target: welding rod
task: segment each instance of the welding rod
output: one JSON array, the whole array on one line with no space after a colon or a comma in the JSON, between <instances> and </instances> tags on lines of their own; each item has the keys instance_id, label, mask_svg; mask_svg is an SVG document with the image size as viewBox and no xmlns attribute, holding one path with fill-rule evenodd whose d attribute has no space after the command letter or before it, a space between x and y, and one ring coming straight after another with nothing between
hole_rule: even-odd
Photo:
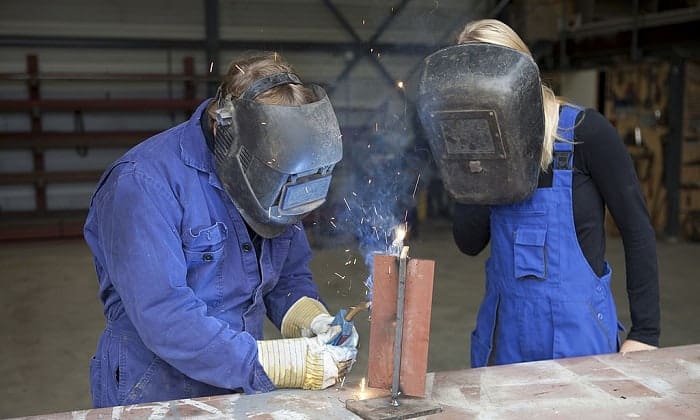
<instances>
[{"instance_id":1,"label":"welding rod","mask_svg":"<svg viewBox=\"0 0 700 420\"><path fill-rule=\"evenodd\" d=\"M397 313L393 360L393 372L391 392L391 405L395 407L400 405L398 401L400 377L400 369L402 346L405 294L407 263L409 247L404 245L400 253L399 264L398 286L397 301Z\"/></svg>"},{"instance_id":2,"label":"welding rod","mask_svg":"<svg viewBox=\"0 0 700 420\"><path fill-rule=\"evenodd\" d=\"M353 320L354 317L364 310L369 309L371 302L366 300L362 302L355 306L349 307L344 319L349 322Z\"/></svg>"}]
</instances>

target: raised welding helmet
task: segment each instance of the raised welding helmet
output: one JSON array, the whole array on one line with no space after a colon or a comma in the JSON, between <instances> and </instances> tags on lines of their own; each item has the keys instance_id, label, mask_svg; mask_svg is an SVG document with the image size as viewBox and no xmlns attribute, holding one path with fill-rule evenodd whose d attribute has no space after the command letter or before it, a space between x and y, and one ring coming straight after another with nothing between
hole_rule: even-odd
<instances>
[{"instance_id":1,"label":"raised welding helmet","mask_svg":"<svg viewBox=\"0 0 700 420\"><path fill-rule=\"evenodd\" d=\"M446 189L457 202L468 204L506 204L521 201L531 195L537 186L544 131L544 114L540 76L537 65L530 56L514 49L487 43L472 42L444 48L428 56L424 61L418 89L418 106L419 116Z\"/></svg>"},{"instance_id":2,"label":"raised welding helmet","mask_svg":"<svg viewBox=\"0 0 700 420\"><path fill-rule=\"evenodd\" d=\"M264 104L254 101L256 97L269 89L286 84L302 84L298 77L291 73L278 73L257 80L238 98L219 90L215 99L217 127L214 143L214 151L217 173L225 189L244 219L255 232L266 238L274 237L324 203L329 188L333 167L342 159L342 143L340 129L331 104L325 92L320 86L309 85L314 97L313 102L293 106Z\"/></svg>"}]
</instances>

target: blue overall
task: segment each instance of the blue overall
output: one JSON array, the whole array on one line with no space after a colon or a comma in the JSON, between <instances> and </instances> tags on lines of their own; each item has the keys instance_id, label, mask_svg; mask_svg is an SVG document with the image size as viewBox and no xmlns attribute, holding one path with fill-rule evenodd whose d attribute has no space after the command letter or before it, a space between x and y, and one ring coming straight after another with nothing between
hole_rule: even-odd
<instances>
[{"instance_id":1,"label":"blue overall","mask_svg":"<svg viewBox=\"0 0 700 420\"><path fill-rule=\"evenodd\" d=\"M573 144L557 140L554 146L553 179L551 188L538 188L530 198L520 203L492 207L490 217L491 239L491 255L486 264L486 289L471 339L471 366L475 367L616 352L618 348L618 324L615 306L610 288L611 270L606 262L603 277L598 277L588 263L580 248L575 229L572 204ZM579 109L563 104L558 129L559 137L573 141L574 126Z\"/></svg>"},{"instance_id":2,"label":"blue overall","mask_svg":"<svg viewBox=\"0 0 700 420\"><path fill-rule=\"evenodd\" d=\"M94 406L98 407L195 397L240 391L248 393L269 391L275 388L258 361L256 340L263 339L263 323L266 315L278 327L290 306L303 296L319 298L309 267L311 251L301 223L291 226L279 236L262 242L261 254L257 255L242 217L224 190L216 173L212 155L207 148L200 121L207 102L200 105L190 120L140 143L108 168L93 196L84 231L86 241L93 253L104 311L107 321L91 365L91 388Z\"/></svg>"}]
</instances>

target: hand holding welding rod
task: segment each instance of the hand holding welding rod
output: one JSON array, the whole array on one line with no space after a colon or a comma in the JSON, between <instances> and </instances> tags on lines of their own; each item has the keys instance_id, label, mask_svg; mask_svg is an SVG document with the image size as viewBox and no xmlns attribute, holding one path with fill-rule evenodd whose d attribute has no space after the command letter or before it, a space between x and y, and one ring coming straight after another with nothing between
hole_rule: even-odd
<instances>
[{"instance_id":1,"label":"hand holding welding rod","mask_svg":"<svg viewBox=\"0 0 700 420\"><path fill-rule=\"evenodd\" d=\"M331 324L333 326L337 325L341 326L341 333L333 340L328 344L337 345L342 345L356 347L359 337L352 321L353 318L363 310L369 307L369 301L365 301L355 306L351 307L347 310L343 309L339 310Z\"/></svg>"}]
</instances>

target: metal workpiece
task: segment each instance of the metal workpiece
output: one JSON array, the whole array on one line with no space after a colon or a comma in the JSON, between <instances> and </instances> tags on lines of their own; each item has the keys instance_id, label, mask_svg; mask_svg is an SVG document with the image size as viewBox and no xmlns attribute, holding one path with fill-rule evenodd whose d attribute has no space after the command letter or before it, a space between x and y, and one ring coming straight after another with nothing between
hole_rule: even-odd
<instances>
[{"instance_id":1,"label":"metal workpiece","mask_svg":"<svg viewBox=\"0 0 700 420\"><path fill-rule=\"evenodd\" d=\"M394 343L393 365L391 395L391 404L395 407L399 406L398 398L400 393L399 388L401 357L403 333L406 280L406 269L409 247L403 245L399 259L399 270L397 298L396 327Z\"/></svg>"},{"instance_id":2,"label":"metal workpiece","mask_svg":"<svg viewBox=\"0 0 700 420\"><path fill-rule=\"evenodd\" d=\"M433 289L434 260L406 259L405 270L405 293L402 299L404 306L402 311L398 310L399 293L400 259L393 255L376 254L374 259L373 282L373 297L369 341L367 382L370 387L390 390L394 379L397 329L400 318L402 327L399 350L399 389L403 396L423 397L425 393L425 380L426 376Z\"/></svg>"},{"instance_id":3,"label":"metal workpiece","mask_svg":"<svg viewBox=\"0 0 700 420\"><path fill-rule=\"evenodd\" d=\"M700 344L662 349L622 354L612 354L432 373L427 373L425 401L441 408L441 412L426 416L430 419L453 419L490 418L522 420L528 418L593 418L597 419L652 418L657 420L700 417ZM82 419L200 418L271 419L283 418L298 419L357 419L362 418L345 408L357 402L370 399L390 401L390 391L369 388L355 381L345 383L344 387L332 387L322 391L282 390L253 395L236 394L42 415L43 419L57 420ZM407 398L393 411L382 410L387 416L374 418L402 418L399 410L409 404Z\"/></svg>"}]
</instances>

